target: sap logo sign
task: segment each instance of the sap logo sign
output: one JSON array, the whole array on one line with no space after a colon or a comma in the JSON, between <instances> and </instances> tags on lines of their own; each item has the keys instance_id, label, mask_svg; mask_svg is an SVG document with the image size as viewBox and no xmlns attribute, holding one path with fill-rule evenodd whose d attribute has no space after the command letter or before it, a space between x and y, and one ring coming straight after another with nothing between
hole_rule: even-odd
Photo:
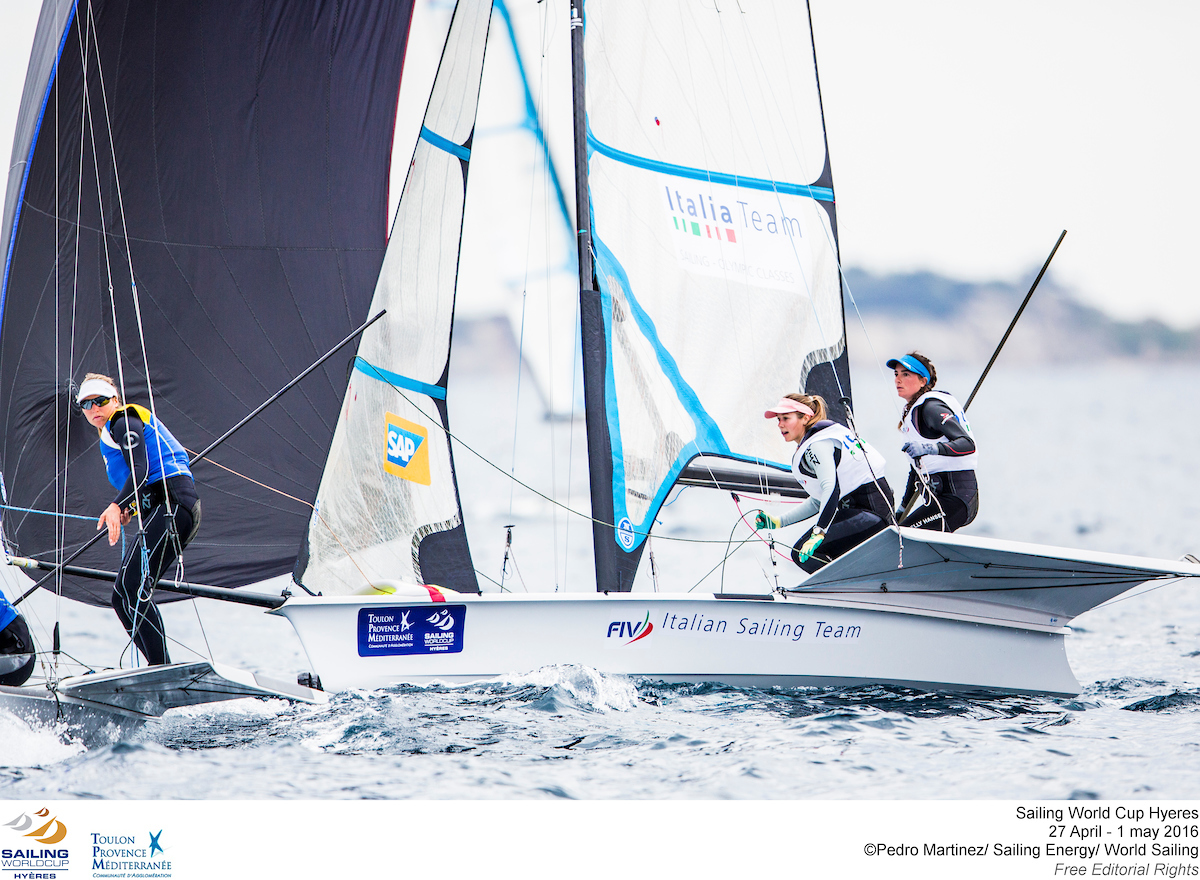
<instances>
[{"instance_id":1,"label":"sap logo sign","mask_svg":"<svg viewBox=\"0 0 1200 880\"><path fill-rule=\"evenodd\" d=\"M428 433L423 427L408 421L392 413L385 413L385 452L383 465L386 473L424 485L431 485L430 471Z\"/></svg>"},{"instance_id":2,"label":"sap logo sign","mask_svg":"<svg viewBox=\"0 0 1200 880\"><path fill-rule=\"evenodd\" d=\"M418 446L424 439L394 426L389 425L388 434L388 460L393 463L398 463L402 466L407 466L415 453Z\"/></svg>"}]
</instances>

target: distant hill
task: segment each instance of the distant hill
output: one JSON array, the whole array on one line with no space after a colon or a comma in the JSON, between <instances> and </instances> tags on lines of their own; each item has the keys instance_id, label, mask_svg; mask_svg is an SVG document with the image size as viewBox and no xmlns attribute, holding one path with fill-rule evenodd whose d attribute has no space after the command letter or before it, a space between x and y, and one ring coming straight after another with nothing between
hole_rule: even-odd
<instances>
[{"instance_id":1,"label":"distant hill","mask_svg":"<svg viewBox=\"0 0 1200 880\"><path fill-rule=\"evenodd\" d=\"M873 346L879 351L922 350L939 360L974 361L991 353L1028 290L1034 275L1015 283L998 282L976 283L960 281L929 272L876 275L860 269L847 269L846 282L853 299L846 297L847 324L852 340L858 323L853 304L860 310ZM1046 275L1005 347L1005 356L1052 362L1121 359L1173 361L1200 360L1200 328L1179 331L1157 320L1134 322L1120 321L1082 302Z\"/></svg>"}]
</instances>

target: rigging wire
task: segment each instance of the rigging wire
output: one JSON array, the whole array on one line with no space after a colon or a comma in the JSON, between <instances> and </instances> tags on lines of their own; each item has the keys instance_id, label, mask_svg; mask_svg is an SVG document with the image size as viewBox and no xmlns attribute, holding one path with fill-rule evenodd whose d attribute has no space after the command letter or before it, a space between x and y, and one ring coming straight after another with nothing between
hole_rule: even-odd
<instances>
[{"instance_id":1,"label":"rigging wire","mask_svg":"<svg viewBox=\"0 0 1200 880\"><path fill-rule=\"evenodd\" d=\"M59 351L60 327L59 313L60 251L57 245L57 230L59 222L59 184L60 106L59 102L60 82L59 76L61 52L55 55L54 69L55 116L55 197L54 214L56 234L55 259L55 372L59 369L61 358ZM77 185L74 251L73 258L70 339L68 353L68 387L73 387L75 342L76 336L83 187ZM56 492L56 508L60 497L64 517L54 531L57 562L62 566L66 550L66 528L65 513L69 488L69 457L71 421L68 417L61 447L63 453L61 496ZM81 55L81 75L85 89L89 70L91 33L84 27L76 14L76 33ZM81 102L79 120L80 139L76 180L82 182L87 140L82 136L88 124L88 109L86 100ZM55 607L55 623L61 620L64 577L60 566L54 581ZM52 671L46 676L51 685L57 680L59 657L64 653L60 650L54 653ZM56 395L56 416L55 439L57 448L61 421L58 409L60 395ZM63 20L56 7L56 21Z\"/></svg>"},{"instance_id":2,"label":"rigging wire","mask_svg":"<svg viewBox=\"0 0 1200 880\"><path fill-rule=\"evenodd\" d=\"M0 504L0 510L39 515L51 516L66 519L72 519L91 522L95 521L96 517L65 513L57 510L45 510L20 507L7 504Z\"/></svg>"},{"instance_id":3,"label":"rigging wire","mask_svg":"<svg viewBox=\"0 0 1200 880\"><path fill-rule=\"evenodd\" d=\"M351 562L368 585L375 583L363 570L337 534L328 523L313 503L309 502L241 473L206 456L204 460L225 471L271 492L296 502L310 509L314 515L328 531L345 555ZM184 446L189 455L195 456L196 452Z\"/></svg>"},{"instance_id":4,"label":"rigging wire","mask_svg":"<svg viewBox=\"0 0 1200 880\"><path fill-rule=\"evenodd\" d=\"M485 464L511 479L518 485L553 505L561 508L567 513L608 528L615 528L614 524L605 522L568 506L516 477L507 473L502 466L496 464L469 445L459 436L441 424L439 420L433 418L407 395L404 388L381 376L376 376L381 381L388 385L418 413L437 430L443 433L459 447L465 449ZM658 540L696 544L726 544L728 541L709 539L697 539L658 535ZM645 537L650 532L633 530L633 534Z\"/></svg>"},{"instance_id":5,"label":"rigging wire","mask_svg":"<svg viewBox=\"0 0 1200 880\"><path fill-rule=\"evenodd\" d=\"M96 39L96 70L101 92L101 99L112 162L113 181L129 273L130 287L151 415L156 424L153 433L158 454L161 460L165 444L159 429L151 370L146 345L140 298L135 275L116 151L99 48L99 39L95 24L91 0L89 0L88 15L89 26ZM161 484L167 516L167 534L176 547L177 559L182 557L183 549L174 527L173 503L167 487L166 467L161 472ZM127 403L121 359L119 340L115 340L117 344L117 360L121 381L122 402ZM144 527L141 514L142 505L137 504L139 527ZM148 567L148 555L143 545L143 568ZM111 270L109 276L110 298L113 296ZM115 332L117 318L114 302L113 319ZM99 173L97 169L97 189L100 185ZM130 458L130 468L132 473L132 452ZM93 124L93 153L95 154ZM108 257L106 244L106 261Z\"/></svg>"},{"instance_id":6,"label":"rigging wire","mask_svg":"<svg viewBox=\"0 0 1200 880\"><path fill-rule=\"evenodd\" d=\"M83 104L87 113L89 137L91 143L101 230L100 235L103 251L108 294L112 318L113 339L119 390L123 404L128 401L122 359L122 349L117 318L117 308L112 270L112 261L106 229L104 197L95 132L95 122L90 87L85 76L83 83ZM100 65L98 34L94 25L92 0L88 0L86 22L83 26L87 28L90 37L95 37L95 46L97 69ZM140 625L141 604L135 600L135 607L132 611L132 628L135 633ZM145 533L141 505L135 505L139 533ZM134 473L133 453L131 448L128 453L130 473ZM142 564L144 570L148 564L146 548L143 543ZM115 150L111 154L114 178L117 174Z\"/></svg>"},{"instance_id":7,"label":"rigging wire","mask_svg":"<svg viewBox=\"0 0 1200 880\"><path fill-rule=\"evenodd\" d=\"M60 249L58 243L60 198L59 153L60 143L59 118L60 114L58 80L60 53L56 53L53 67L54 97L54 229L55 241L54 264L54 375L56 389L59 381L58 371L61 364L60 337L61 333L60 270ZM62 426L61 395L57 392L54 396L55 471L54 480L54 504L58 510L61 498L61 511L66 511L66 463L69 446L69 434L59 443ZM65 521L54 523L55 544L61 547L65 540ZM54 582L57 606L61 599L62 573L60 568ZM60 21L60 1L56 0L54 7L54 21ZM56 621L60 618L61 607L56 607L55 613ZM62 449L62 465L60 468L58 454Z\"/></svg>"},{"instance_id":8,"label":"rigging wire","mask_svg":"<svg viewBox=\"0 0 1200 880\"><path fill-rule=\"evenodd\" d=\"M723 568L727 559L744 546L751 541L755 539L751 536L739 542L737 546L732 549L727 551L720 562L715 565L692 586L686 592L691 593L698 587L719 568ZM711 543L722 543L728 545L729 541L713 542Z\"/></svg>"},{"instance_id":9,"label":"rigging wire","mask_svg":"<svg viewBox=\"0 0 1200 880\"><path fill-rule=\"evenodd\" d=\"M519 326L513 432L510 463L510 476L515 476L518 435L521 418L520 405L525 358L525 336L528 300L532 241L527 237L525 242L523 271L521 285L521 305ZM500 15L507 28L515 63L518 69L518 75L524 78L517 41L508 10L502 1L493 11L492 15ZM534 216L536 201L536 174L529 180L528 213L531 220ZM554 456L554 428L551 424L551 492L557 496L554 485L556 474ZM512 520L515 489L515 484L510 482L508 518ZM556 517L552 524L555 567L557 567L557 522ZM505 553L505 566L510 555L512 534L510 529L507 534ZM532 129L537 121L525 118L524 127ZM553 406L552 392L548 386L548 394L551 410ZM502 564L501 583L507 574ZM535 166L541 157L534 157ZM528 117L528 103L525 111Z\"/></svg>"},{"instance_id":10,"label":"rigging wire","mask_svg":"<svg viewBox=\"0 0 1200 880\"><path fill-rule=\"evenodd\" d=\"M541 195L541 227L548 232L550 213L550 200L549 181L552 174L557 178L541 128L541 120L545 118L546 83L545 74L545 51L539 53L539 91L533 124L540 150L537 160L540 174L531 183L531 203L540 181ZM553 297L550 244L549 235L542 234L543 289L546 299L545 317L548 359L552 376L558 361L554 328L555 301ZM554 383L547 379L546 391L550 420L551 493L558 498L558 427L555 412L556 400ZM560 583L565 583L565 570L562 578L559 577L559 518L557 514L552 518L552 556L556 592ZM568 556L565 531L562 549L564 569ZM513 44L519 66L523 68L514 33Z\"/></svg>"},{"instance_id":11,"label":"rigging wire","mask_svg":"<svg viewBox=\"0 0 1200 880\"><path fill-rule=\"evenodd\" d=\"M131 291L152 419L158 423L140 303L130 243L111 118L108 104L93 3L89 0L84 16L76 16L76 29L81 61L80 158L77 194L69 372L74 374L74 351L78 298L80 237L82 228L82 185L85 144L90 142L100 223L99 236L103 249L118 380L122 403L128 402L112 268L112 258L106 229L104 195L97 148L93 98L89 78L91 58L95 52L95 67L108 137L108 152L116 194L116 203L129 271ZM142 593L148 580L150 551L146 543L142 504L134 503L140 538L142 580L132 613L134 632L140 627L141 602L150 602L155 587L150 583L148 596ZM175 543L178 571L182 574L184 562L179 536L174 527L173 504L166 484L167 474L164 468L161 477L167 523L165 539ZM59 103L59 60L55 58L55 201L54 214L57 230L59 205L58 145ZM55 250L55 348L56 370L59 362L59 252ZM63 447L63 508L65 512L67 456L70 426L69 421ZM65 519L60 519L56 534L59 561L65 546ZM57 601L61 602L63 575L61 567L56 571L55 588ZM155 429L154 433L160 459L164 445L162 435ZM59 403L56 397L56 446L59 419ZM134 474L131 449L127 465Z\"/></svg>"}]
</instances>

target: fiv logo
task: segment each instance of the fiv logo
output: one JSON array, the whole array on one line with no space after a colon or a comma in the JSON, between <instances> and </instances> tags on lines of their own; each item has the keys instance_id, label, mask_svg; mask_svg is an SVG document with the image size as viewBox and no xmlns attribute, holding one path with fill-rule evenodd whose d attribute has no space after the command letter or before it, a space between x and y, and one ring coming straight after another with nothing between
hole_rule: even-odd
<instances>
[{"instance_id":1,"label":"fiv logo","mask_svg":"<svg viewBox=\"0 0 1200 880\"><path fill-rule=\"evenodd\" d=\"M428 446L428 432L423 428L390 412L385 415L385 447L384 468L386 473L424 485L431 485Z\"/></svg>"},{"instance_id":2,"label":"fiv logo","mask_svg":"<svg viewBox=\"0 0 1200 880\"><path fill-rule=\"evenodd\" d=\"M621 639L628 638L626 645L636 642L646 637L653 631L654 627L649 618L649 611L642 622L626 621L614 621L609 624L606 638L610 639L615 638Z\"/></svg>"}]
</instances>

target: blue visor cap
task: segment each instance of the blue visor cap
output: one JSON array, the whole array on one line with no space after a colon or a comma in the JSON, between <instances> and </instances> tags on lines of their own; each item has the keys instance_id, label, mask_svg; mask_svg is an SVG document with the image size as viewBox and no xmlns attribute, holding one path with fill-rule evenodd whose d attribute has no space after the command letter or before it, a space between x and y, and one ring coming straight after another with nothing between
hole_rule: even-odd
<instances>
[{"instance_id":1,"label":"blue visor cap","mask_svg":"<svg viewBox=\"0 0 1200 880\"><path fill-rule=\"evenodd\" d=\"M913 357L908 354L898 359L891 359L886 362L886 366L890 368L901 368L922 377L927 381L931 379L929 371L926 367Z\"/></svg>"}]
</instances>

